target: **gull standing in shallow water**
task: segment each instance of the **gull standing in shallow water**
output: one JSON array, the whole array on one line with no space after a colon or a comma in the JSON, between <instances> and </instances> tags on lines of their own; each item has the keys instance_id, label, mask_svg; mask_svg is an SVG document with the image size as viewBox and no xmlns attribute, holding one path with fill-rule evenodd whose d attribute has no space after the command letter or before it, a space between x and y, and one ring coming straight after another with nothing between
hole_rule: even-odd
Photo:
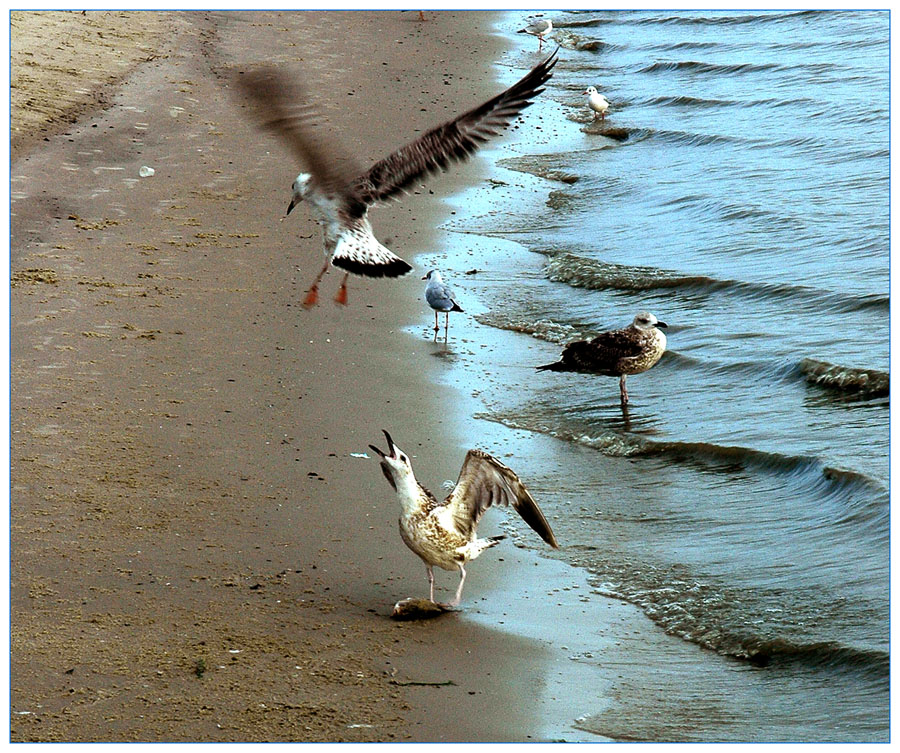
<instances>
[{"instance_id":1,"label":"gull standing in shallow water","mask_svg":"<svg viewBox=\"0 0 900 753\"><path fill-rule=\"evenodd\" d=\"M648 370L660 360L666 348L666 337L658 328L668 327L651 313L643 312L637 315L630 326L624 329L605 332L590 341L578 341L571 343L563 350L560 361L537 367L540 370L589 372L609 376L619 376L621 403L627 405L629 400L625 384L626 375L641 373Z\"/></svg>"},{"instance_id":2,"label":"gull standing in shallow water","mask_svg":"<svg viewBox=\"0 0 900 753\"><path fill-rule=\"evenodd\" d=\"M518 30L518 33L524 33L536 36L539 40L539 52L540 52L544 38L550 34L553 28L551 19L535 19L528 24L525 28Z\"/></svg>"},{"instance_id":3,"label":"gull standing in shallow water","mask_svg":"<svg viewBox=\"0 0 900 753\"><path fill-rule=\"evenodd\" d=\"M399 198L427 175L446 170L451 163L465 160L483 143L509 125L543 89L558 59L556 51L510 88L475 108L429 131L363 171L337 142L326 134L328 129L299 86L278 68L264 67L235 77L236 84L251 102L263 126L278 133L310 171L298 175L292 186L292 198L287 210L288 215L301 200L308 199L323 226L326 261L306 295L304 306L314 306L318 299L318 284L331 264L346 271L335 301L344 305L347 299L346 284L349 273L372 277L398 277L410 272L411 266L377 241L367 218L368 210L373 204Z\"/></svg>"},{"instance_id":4,"label":"gull standing in shallow water","mask_svg":"<svg viewBox=\"0 0 900 753\"><path fill-rule=\"evenodd\" d=\"M434 603L434 566L460 573L460 581L454 598L447 606L459 605L466 575L465 564L499 542L504 536L481 539L476 537L476 528L485 510L494 505L511 505L536 533L555 550L559 546L550 527L531 495L514 472L489 454L475 449L468 451L456 485L444 502L439 502L434 495L417 482L407 455L395 445L388 432L384 431L388 446L387 454L371 444L370 448L381 457L380 465L385 476L398 495L401 504L400 533L404 543L426 563L431 599Z\"/></svg>"},{"instance_id":5,"label":"gull standing in shallow water","mask_svg":"<svg viewBox=\"0 0 900 753\"><path fill-rule=\"evenodd\" d=\"M592 85L582 94L588 95L588 99L587 103L589 108L593 111L595 120L599 113L601 120L605 119L605 114L609 107L610 103L603 95L598 93L597 89Z\"/></svg>"},{"instance_id":6,"label":"gull standing in shallow water","mask_svg":"<svg viewBox=\"0 0 900 753\"><path fill-rule=\"evenodd\" d=\"M447 341L449 325L449 312L463 312L463 310L455 300L451 288L443 283L440 273L435 270L430 270L422 279L428 281L425 292L425 299L435 313L434 338L436 342L439 329L438 318L438 312L445 312L445 342Z\"/></svg>"}]
</instances>

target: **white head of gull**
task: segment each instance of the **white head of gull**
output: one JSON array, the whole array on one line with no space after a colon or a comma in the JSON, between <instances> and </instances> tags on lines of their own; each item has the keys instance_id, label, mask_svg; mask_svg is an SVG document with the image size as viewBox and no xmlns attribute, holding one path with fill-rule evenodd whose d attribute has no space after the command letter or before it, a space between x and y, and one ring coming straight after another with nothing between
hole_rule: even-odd
<instances>
[{"instance_id":1,"label":"white head of gull","mask_svg":"<svg viewBox=\"0 0 900 753\"><path fill-rule=\"evenodd\" d=\"M434 566L460 573L460 579L454 599L447 606L458 606L466 576L465 564L505 537L477 538L476 528L484 512L491 506L511 506L545 542L554 548L559 548L556 538L537 504L514 472L491 455L476 449L470 450L467 454L455 487L442 503L416 480L408 455L395 445L388 431L383 431L389 447L386 453L373 445L369 446L380 458L381 469L398 496L401 508L400 533L404 543L426 563L430 591L429 600L434 603Z\"/></svg>"}]
</instances>

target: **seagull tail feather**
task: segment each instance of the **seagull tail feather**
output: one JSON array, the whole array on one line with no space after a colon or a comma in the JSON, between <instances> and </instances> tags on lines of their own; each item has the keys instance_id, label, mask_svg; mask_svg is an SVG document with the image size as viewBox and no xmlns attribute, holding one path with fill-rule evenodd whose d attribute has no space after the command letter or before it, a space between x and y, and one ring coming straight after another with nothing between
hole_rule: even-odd
<instances>
[{"instance_id":1,"label":"seagull tail feather","mask_svg":"<svg viewBox=\"0 0 900 753\"><path fill-rule=\"evenodd\" d=\"M571 370L568 364L563 361L558 361L556 362L535 367L537 371L538 370L563 371L567 371Z\"/></svg>"},{"instance_id":2,"label":"seagull tail feather","mask_svg":"<svg viewBox=\"0 0 900 753\"><path fill-rule=\"evenodd\" d=\"M353 274L370 277L400 277L412 270L412 266L379 243L371 232L371 228L365 223L343 234L337 242L331 261L333 265Z\"/></svg>"}]
</instances>

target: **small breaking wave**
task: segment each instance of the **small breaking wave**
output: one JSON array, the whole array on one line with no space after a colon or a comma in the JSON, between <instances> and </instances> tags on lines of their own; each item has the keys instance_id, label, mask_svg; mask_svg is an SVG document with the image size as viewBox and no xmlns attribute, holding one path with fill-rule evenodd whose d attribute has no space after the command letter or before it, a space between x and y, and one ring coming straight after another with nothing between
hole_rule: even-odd
<instances>
[{"instance_id":1,"label":"small breaking wave","mask_svg":"<svg viewBox=\"0 0 900 753\"><path fill-rule=\"evenodd\" d=\"M622 599L637 606L667 633L722 655L760 667L800 665L815 669L857 672L882 682L888 681L890 664L889 653L881 650L849 646L835 641L804 641L780 636L766 636L740 630L738 620L729 619L732 606L743 602L739 595L726 592L684 578L684 574L670 571L648 572L635 583L613 566L610 571L605 568L589 567L597 591L603 595ZM772 630L776 634L779 628L773 625Z\"/></svg>"},{"instance_id":2,"label":"small breaking wave","mask_svg":"<svg viewBox=\"0 0 900 753\"><path fill-rule=\"evenodd\" d=\"M538 339L559 344L565 344L574 340L585 339L588 335L572 326L547 319L531 320L519 320L503 312L489 312L474 316L479 323L496 328L530 335Z\"/></svg>"},{"instance_id":3,"label":"small breaking wave","mask_svg":"<svg viewBox=\"0 0 900 753\"><path fill-rule=\"evenodd\" d=\"M829 389L869 396L884 396L889 394L889 386L890 378L888 373L876 370L846 367L810 358L804 358L800 363L800 371L808 383Z\"/></svg>"}]
</instances>

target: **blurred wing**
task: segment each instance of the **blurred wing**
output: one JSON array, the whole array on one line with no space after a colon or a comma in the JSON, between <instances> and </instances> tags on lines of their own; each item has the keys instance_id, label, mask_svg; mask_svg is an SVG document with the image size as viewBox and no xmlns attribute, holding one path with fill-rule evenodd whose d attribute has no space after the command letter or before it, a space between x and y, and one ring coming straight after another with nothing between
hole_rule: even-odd
<instances>
[{"instance_id":1,"label":"blurred wing","mask_svg":"<svg viewBox=\"0 0 900 753\"><path fill-rule=\"evenodd\" d=\"M277 134L297 156L312 175L317 185L327 191L345 194L348 186L359 174L361 169L334 138L326 135L322 117L299 85L279 69L266 65L232 77L236 86L251 104L255 116L262 127Z\"/></svg>"},{"instance_id":2,"label":"blurred wing","mask_svg":"<svg viewBox=\"0 0 900 753\"><path fill-rule=\"evenodd\" d=\"M518 477L512 470L487 453L473 449L468 452L455 487L446 500L446 505L452 515L460 533L468 538L486 509L492 506L512 506L528 525L539 534L544 541L554 548L559 548L554 534L538 506Z\"/></svg>"},{"instance_id":3,"label":"blurred wing","mask_svg":"<svg viewBox=\"0 0 900 753\"><path fill-rule=\"evenodd\" d=\"M430 174L445 170L453 163L465 160L483 143L509 125L520 112L531 104L531 100L544 90L540 86L549 79L557 58L555 53L539 64L517 83L485 103L430 131L377 163L355 183L355 191L366 204L388 200L408 191L416 181Z\"/></svg>"}]
</instances>

